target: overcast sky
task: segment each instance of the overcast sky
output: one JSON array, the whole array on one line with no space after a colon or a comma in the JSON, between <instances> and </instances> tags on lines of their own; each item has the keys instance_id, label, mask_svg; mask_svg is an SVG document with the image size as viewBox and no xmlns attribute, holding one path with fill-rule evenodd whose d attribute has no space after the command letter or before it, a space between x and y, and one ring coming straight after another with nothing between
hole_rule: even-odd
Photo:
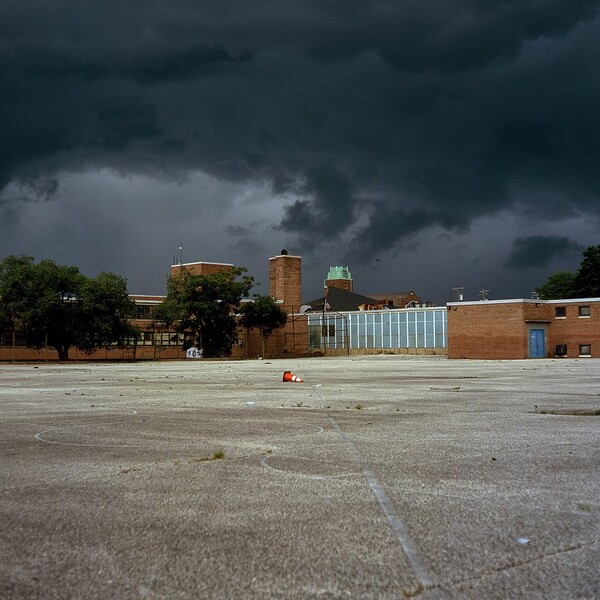
<instances>
[{"instance_id":1,"label":"overcast sky","mask_svg":"<svg viewBox=\"0 0 600 600\"><path fill-rule=\"evenodd\" d=\"M26 254L75 265L92 277L106 269L127 277L131 293L163 293L170 265L183 243L183 261L225 262L245 266L261 285L254 292L268 294L268 258L284 249L303 258L304 301L319 297L330 265L348 266L361 294L413 290L424 300L445 303L453 287L466 286L466 299L477 299L479 290L488 289L490 298L528 297L552 272L578 269L583 248L600 242L600 1L528 0L377 0L243 1L223 0L50 0L0 0L0 256Z\"/></svg>"}]
</instances>

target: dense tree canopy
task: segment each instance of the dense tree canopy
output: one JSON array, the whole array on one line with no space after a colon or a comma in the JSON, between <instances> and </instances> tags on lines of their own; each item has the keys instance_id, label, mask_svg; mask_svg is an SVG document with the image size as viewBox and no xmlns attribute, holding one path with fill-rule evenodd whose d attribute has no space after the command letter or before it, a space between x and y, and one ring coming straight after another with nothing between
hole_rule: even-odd
<instances>
[{"instance_id":1,"label":"dense tree canopy","mask_svg":"<svg viewBox=\"0 0 600 600\"><path fill-rule=\"evenodd\" d=\"M236 339L236 320L235 315L239 310L242 298L248 295L253 285L253 278L247 275L245 268L234 268L231 270L208 275L195 275L185 269L169 278L167 284L168 291L166 300L154 310L153 315L155 320L167 326L175 325L178 332L183 335L185 340L184 347L196 346L202 349L205 357L228 356Z\"/></svg>"},{"instance_id":2,"label":"dense tree canopy","mask_svg":"<svg viewBox=\"0 0 600 600\"><path fill-rule=\"evenodd\" d=\"M600 245L595 245L585 249L583 253L583 259L575 276L574 287L575 297L600 297Z\"/></svg>"},{"instance_id":3,"label":"dense tree canopy","mask_svg":"<svg viewBox=\"0 0 600 600\"><path fill-rule=\"evenodd\" d=\"M550 276L544 284L535 290L541 299L567 299L573 297L575 276L573 273L566 271L560 271Z\"/></svg>"},{"instance_id":4,"label":"dense tree canopy","mask_svg":"<svg viewBox=\"0 0 600 600\"><path fill-rule=\"evenodd\" d=\"M103 273L95 278L84 276L75 266L61 266L50 260L43 260L36 265L30 256L9 256L0 262L0 323L4 329L21 330L26 336L26 342L29 347L49 346L56 348L60 360L68 360L69 349L74 346L85 353L91 353L94 349L113 343L122 345L129 339L138 335L137 329L129 324L127 318L134 304L129 298L125 279L112 273Z\"/></svg>"},{"instance_id":5,"label":"dense tree canopy","mask_svg":"<svg viewBox=\"0 0 600 600\"><path fill-rule=\"evenodd\" d=\"M600 245L594 245L586 248L583 253L583 258L579 268L576 274L564 271L558 272L550 276L543 285L535 290L542 299L561 299L591 297L600 297Z\"/></svg>"},{"instance_id":6,"label":"dense tree canopy","mask_svg":"<svg viewBox=\"0 0 600 600\"><path fill-rule=\"evenodd\" d=\"M262 355L264 358L266 351L266 341L273 331L282 327L287 323L287 314L275 301L272 297L266 296L256 295L253 302L244 303L240 309L241 317L241 324L248 328L258 328L261 334L262 348Z\"/></svg>"}]
</instances>

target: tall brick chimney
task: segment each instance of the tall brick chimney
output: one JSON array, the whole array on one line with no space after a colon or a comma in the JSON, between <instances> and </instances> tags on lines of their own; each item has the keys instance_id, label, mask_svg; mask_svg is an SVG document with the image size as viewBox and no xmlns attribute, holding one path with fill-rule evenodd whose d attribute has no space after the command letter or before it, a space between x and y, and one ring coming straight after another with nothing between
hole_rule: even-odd
<instances>
[{"instance_id":1,"label":"tall brick chimney","mask_svg":"<svg viewBox=\"0 0 600 600\"><path fill-rule=\"evenodd\" d=\"M301 291L301 256L290 256L286 250L282 250L280 254L274 257L269 258L269 268L270 282L269 295L277 301L281 301L281 305L284 310L289 313L297 312L302 304Z\"/></svg>"}]
</instances>

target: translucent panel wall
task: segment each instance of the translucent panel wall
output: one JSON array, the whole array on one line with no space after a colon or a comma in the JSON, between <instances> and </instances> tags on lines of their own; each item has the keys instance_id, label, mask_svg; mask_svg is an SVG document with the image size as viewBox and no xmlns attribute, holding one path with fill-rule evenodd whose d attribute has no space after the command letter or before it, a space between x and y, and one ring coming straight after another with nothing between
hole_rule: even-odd
<instances>
[{"instance_id":1,"label":"translucent panel wall","mask_svg":"<svg viewBox=\"0 0 600 600\"><path fill-rule=\"evenodd\" d=\"M342 313L329 312L309 314L310 347L315 348L322 347L347 349L438 348L447 348L447 308L434 307L435 308L386 310L378 311L362 311Z\"/></svg>"}]
</instances>

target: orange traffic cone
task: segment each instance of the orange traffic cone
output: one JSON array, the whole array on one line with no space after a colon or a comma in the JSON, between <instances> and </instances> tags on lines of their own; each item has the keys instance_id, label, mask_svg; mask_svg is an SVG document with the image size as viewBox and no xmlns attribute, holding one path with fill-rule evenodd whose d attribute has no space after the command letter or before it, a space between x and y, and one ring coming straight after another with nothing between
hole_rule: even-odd
<instances>
[{"instance_id":1,"label":"orange traffic cone","mask_svg":"<svg viewBox=\"0 0 600 600\"><path fill-rule=\"evenodd\" d=\"M297 376L292 374L290 371L285 371L283 375L283 377L282 381L285 382L304 382L304 380Z\"/></svg>"}]
</instances>

